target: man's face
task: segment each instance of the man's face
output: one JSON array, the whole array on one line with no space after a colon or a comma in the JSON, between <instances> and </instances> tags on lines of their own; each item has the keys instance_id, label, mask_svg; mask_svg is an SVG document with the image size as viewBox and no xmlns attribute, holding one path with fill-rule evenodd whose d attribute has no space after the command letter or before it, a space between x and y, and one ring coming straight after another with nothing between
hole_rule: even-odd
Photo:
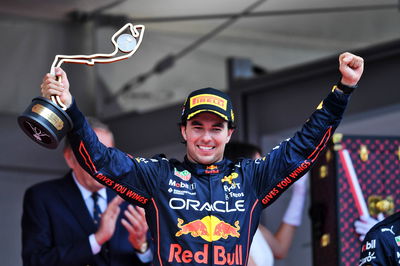
<instances>
[{"instance_id":1,"label":"man's face","mask_svg":"<svg viewBox=\"0 0 400 266\"><path fill-rule=\"evenodd\" d=\"M190 161L208 165L222 160L224 152L225 146L229 141L233 132L233 129L228 129L228 123L217 115L209 112L202 112L187 121L186 126L181 126L181 132L183 137L187 143L187 156Z\"/></svg>"},{"instance_id":2,"label":"man's face","mask_svg":"<svg viewBox=\"0 0 400 266\"><path fill-rule=\"evenodd\" d=\"M79 164L70 148L69 148L64 151L64 157L68 165L73 171L78 182L84 187L88 190L93 192L98 190L104 187L103 185L98 182L85 171ZM114 145L113 137L111 133L105 130L101 129L94 129L95 132L99 139L105 146L109 147L113 147Z\"/></svg>"}]
</instances>

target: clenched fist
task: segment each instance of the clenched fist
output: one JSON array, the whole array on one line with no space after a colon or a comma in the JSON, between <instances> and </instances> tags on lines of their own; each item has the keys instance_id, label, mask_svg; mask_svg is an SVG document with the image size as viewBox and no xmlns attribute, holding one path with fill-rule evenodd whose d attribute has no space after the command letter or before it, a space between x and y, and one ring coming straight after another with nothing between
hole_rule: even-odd
<instances>
[{"instance_id":1,"label":"clenched fist","mask_svg":"<svg viewBox=\"0 0 400 266\"><path fill-rule=\"evenodd\" d=\"M341 83L347 86L355 86L358 82L360 79L363 72L364 66L364 62L363 58L360 57L355 55L348 52L344 52L346 53L342 53L339 57L339 71L341 72L342 76Z\"/></svg>"}]
</instances>

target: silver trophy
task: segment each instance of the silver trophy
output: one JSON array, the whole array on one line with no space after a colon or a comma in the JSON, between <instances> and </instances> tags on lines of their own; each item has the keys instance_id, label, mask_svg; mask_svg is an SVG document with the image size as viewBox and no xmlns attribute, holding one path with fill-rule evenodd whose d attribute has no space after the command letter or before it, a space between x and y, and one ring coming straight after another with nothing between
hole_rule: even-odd
<instances>
[{"instance_id":1,"label":"silver trophy","mask_svg":"<svg viewBox=\"0 0 400 266\"><path fill-rule=\"evenodd\" d=\"M50 149L55 149L63 138L73 127L72 121L65 111L67 109L58 96L51 96L51 99L39 97L34 98L31 103L26 109L18 118L18 123L22 130L34 141L43 146ZM129 58L134 54L141 44L145 28L144 25L134 25L127 23L112 36L111 41L115 48L113 52L108 54L104 54L100 53L91 55L57 55L52 63L50 73L54 74L55 68L60 66L64 63L69 63L84 64L92 66L96 63L111 63Z\"/></svg>"}]
</instances>

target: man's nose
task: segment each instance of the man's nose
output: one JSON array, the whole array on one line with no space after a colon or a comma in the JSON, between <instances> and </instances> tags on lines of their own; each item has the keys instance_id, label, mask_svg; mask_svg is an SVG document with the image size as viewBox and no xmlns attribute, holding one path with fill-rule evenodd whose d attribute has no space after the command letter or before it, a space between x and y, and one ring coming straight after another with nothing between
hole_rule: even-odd
<instances>
[{"instance_id":1,"label":"man's nose","mask_svg":"<svg viewBox=\"0 0 400 266\"><path fill-rule=\"evenodd\" d=\"M202 136L202 141L204 142L208 142L212 140L212 137L209 131L206 130Z\"/></svg>"}]
</instances>

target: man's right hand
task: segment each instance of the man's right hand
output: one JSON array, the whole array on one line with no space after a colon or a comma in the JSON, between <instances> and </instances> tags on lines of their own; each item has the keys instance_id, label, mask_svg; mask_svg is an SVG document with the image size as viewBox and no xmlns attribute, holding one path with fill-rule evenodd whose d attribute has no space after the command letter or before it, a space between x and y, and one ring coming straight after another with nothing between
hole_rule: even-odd
<instances>
[{"instance_id":1,"label":"man's right hand","mask_svg":"<svg viewBox=\"0 0 400 266\"><path fill-rule=\"evenodd\" d=\"M124 201L121 197L117 196L108 204L108 205L106 210L102 213L101 218L100 225L98 230L95 234L95 238L98 244L102 245L110 239L113 235L115 230L116 224L117 219L120 212L120 208L119 205Z\"/></svg>"},{"instance_id":2,"label":"man's right hand","mask_svg":"<svg viewBox=\"0 0 400 266\"><path fill-rule=\"evenodd\" d=\"M61 68L57 67L56 69L55 67L55 76L49 73L44 76L43 81L40 87L41 87L41 93L43 97L50 99L51 96L59 96L63 104L68 108L72 103L72 96L69 90L69 82L66 74ZM61 77L61 82L57 81L57 77Z\"/></svg>"}]
</instances>

